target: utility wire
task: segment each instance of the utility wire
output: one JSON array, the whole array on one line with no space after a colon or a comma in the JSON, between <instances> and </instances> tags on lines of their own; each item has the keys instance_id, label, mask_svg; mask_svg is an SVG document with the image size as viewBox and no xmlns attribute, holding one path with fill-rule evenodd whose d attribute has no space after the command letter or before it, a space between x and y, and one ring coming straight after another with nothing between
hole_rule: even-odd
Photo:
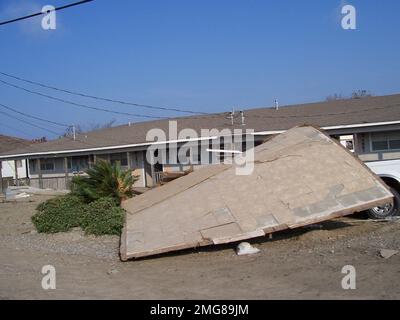
<instances>
[{"instance_id":1,"label":"utility wire","mask_svg":"<svg viewBox=\"0 0 400 320\"><path fill-rule=\"evenodd\" d=\"M64 99L59 98L49 95L25 88L8 82L0 79L0 83L4 84L29 93L32 94L48 98L49 99L83 108L115 114L129 116L146 118L155 119L168 119L168 117L154 116L144 115L140 114L136 114L124 112L115 111L108 109L100 107L96 107L87 105L86 104L78 103Z\"/></svg>"},{"instance_id":2,"label":"utility wire","mask_svg":"<svg viewBox=\"0 0 400 320\"><path fill-rule=\"evenodd\" d=\"M32 118L37 120L60 126L63 127L71 127L71 125L66 124L57 122L50 120L45 119L32 115L19 111L9 106L0 103L0 107L2 107L9 110L22 115L26 117Z\"/></svg>"},{"instance_id":3,"label":"utility wire","mask_svg":"<svg viewBox=\"0 0 400 320\"><path fill-rule=\"evenodd\" d=\"M21 81L35 85L45 88L50 89L69 94L82 97L89 98L97 100L109 102L132 106L145 108L150 109L169 111L173 111L182 113L195 114L205 114L203 115L210 114L205 112L187 110L179 108L174 108L158 106L149 105L130 102L102 97L86 94L80 92L63 89L38 82L26 79L9 74L0 71L0 74Z\"/></svg>"},{"instance_id":4,"label":"utility wire","mask_svg":"<svg viewBox=\"0 0 400 320\"><path fill-rule=\"evenodd\" d=\"M82 143L93 147L94 145L88 143L84 141L80 140L76 138L75 139L71 137L63 135L65 134L63 133L55 132L55 131L42 127L25 120L19 118L2 111L0 111L0 114L3 114L9 117L17 120L37 128L48 132L58 136L62 136L67 139L75 141L78 141ZM31 148L32 148L32 146L26 146L24 147Z\"/></svg>"},{"instance_id":5,"label":"utility wire","mask_svg":"<svg viewBox=\"0 0 400 320\"><path fill-rule=\"evenodd\" d=\"M63 135L58 132L53 131L49 129L45 128L42 127L25 120L19 118L2 111L0 111L0 113L5 115L9 117L17 120L27 124L45 131L49 132L58 136Z\"/></svg>"},{"instance_id":6,"label":"utility wire","mask_svg":"<svg viewBox=\"0 0 400 320\"><path fill-rule=\"evenodd\" d=\"M13 19L6 21L0 22L0 25L10 24L11 23L27 19L37 16L42 15L47 13L45 12L39 12L25 16ZM84 0L82 1L81 1L69 4L59 7L57 7L53 10L51 11L57 11L61 10L75 6L90 2L95 1L93 0Z\"/></svg>"},{"instance_id":7,"label":"utility wire","mask_svg":"<svg viewBox=\"0 0 400 320\"><path fill-rule=\"evenodd\" d=\"M22 87L16 85L0 79L0 83L7 85L26 92L48 98L57 101L84 108L110 113L130 116L157 119L171 119L171 117L150 116L146 115L115 111L109 109L91 106L55 97L48 95ZM304 115L251 115L247 114L245 118L283 119L290 118L312 118L321 117L342 115L362 113L368 111L377 110L395 107L399 107L400 105L396 104L397 105L379 107L369 108L359 110L331 113ZM15 76L0 71L0 74L17 80L47 88L74 95L110 102L114 102L127 105L142 106L147 106L128 102L93 96L81 93L58 88L50 86L37 82ZM25 114L9 107L8 109L26 116L29 116L38 120L44 121L60 125L67 126L68 125L46 120L33 116ZM150 106L146 107L164 110L186 112L195 113L197 112L178 109ZM188 118L219 118L223 116L221 115L202 113L206 116L191 116ZM2 106L8 108L5 106L0 104Z\"/></svg>"},{"instance_id":8,"label":"utility wire","mask_svg":"<svg viewBox=\"0 0 400 320\"><path fill-rule=\"evenodd\" d=\"M16 131L25 135L29 137L31 134L28 133L22 130L16 128L12 126L6 125L8 124L0 123L1 127L3 127ZM20 141L14 141L18 143Z\"/></svg>"},{"instance_id":9,"label":"utility wire","mask_svg":"<svg viewBox=\"0 0 400 320\"><path fill-rule=\"evenodd\" d=\"M22 122L39 129L49 132L58 136L63 136L63 138L74 141L78 141L82 143L91 147L99 147L97 146L87 142L80 139L76 137L75 139L63 133L59 133L54 131L37 125L27 121L14 116L5 112L1 111L0 110L0 114L3 114L9 117L17 120ZM25 134L29 136L30 135L23 131L10 126L9 126L2 124L2 126L18 131ZM128 141L111 139L111 142L121 142L128 143ZM24 144L24 147L28 148L32 148L29 146L23 143L20 144ZM39 120L46 121L46 120L38 118ZM1 103L0 106L4 106ZM106 140L109 140L107 136ZM67 125L66 125L68 127L72 127Z\"/></svg>"}]
</instances>

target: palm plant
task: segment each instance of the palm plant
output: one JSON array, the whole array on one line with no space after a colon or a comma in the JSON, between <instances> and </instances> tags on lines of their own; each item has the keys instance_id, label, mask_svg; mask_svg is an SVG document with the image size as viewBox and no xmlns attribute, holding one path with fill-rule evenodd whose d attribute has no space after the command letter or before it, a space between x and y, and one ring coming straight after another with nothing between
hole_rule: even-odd
<instances>
[{"instance_id":1,"label":"palm plant","mask_svg":"<svg viewBox=\"0 0 400 320\"><path fill-rule=\"evenodd\" d=\"M138 180L137 176L132 175L131 170L123 170L119 163L111 164L106 161L101 160L86 171L87 176L75 176L72 180L72 192L84 198L87 202L91 202L100 198L107 197L111 197L120 202L133 196L132 185L133 187L134 182Z\"/></svg>"}]
</instances>

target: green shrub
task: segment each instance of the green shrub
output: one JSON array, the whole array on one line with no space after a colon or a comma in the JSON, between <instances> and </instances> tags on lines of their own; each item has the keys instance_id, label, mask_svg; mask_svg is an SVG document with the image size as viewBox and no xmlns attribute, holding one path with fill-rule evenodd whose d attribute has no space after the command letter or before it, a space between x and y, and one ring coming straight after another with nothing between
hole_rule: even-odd
<instances>
[{"instance_id":1,"label":"green shrub","mask_svg":"<svg viewBox=\"0 0 400 320\"><path fill-rule=\"evenodd\" d=\"M120 235L123 226L124 218L124 210L120 207L117 199L109 197L101 198L88 204L84 203L83 198L70 194L71 195L60 196L46 201L38 205L36 214L31 218L38 232L49 233L66 232L75 227L81 227L87 234L102 235L108 234L113 235Z\"/></svg>"},{"instance_id":2,"label":"green shrub","mask_svg":"<svg viewBox=\"0 0 400 320\"><path fill-rule=\"evenodd\" d=\"M134 182L138 180L138 176L133 176L131 170L123 170L118 163L112 164L106 161L100 160L91 168L86 171L87 176L74 176L72 180L71 191L75 194L84 198L88 203L104 197L111 197L116 199L120 202L133 196L132 185L133 187Z\"/></svg>"},{"instance_id":3,"label":"green shrub","mask_svg":"<svg viewBox=\"0 0 400 320\"><path fill-rule=\"evenodd\" d=\"M80 225L81 218L83 214L85 206L81 198L73 195L66 195L64 196L60 196L46 201L38 205L36 214L32 216L32 221L39 232L49 233L64 232L68 231L72 228Z\"/></svg>"},{"instance_id":4,"label":"green shrub","mask_svg":"<svg viewBox=\"0 0 400 320\"><path fill-rule=\"evenodd\" d=\"M116 235L120 235L123 226L124 220L124 210L118 206L118 202L115 198L105 197L106 198L101 198L87 205L86 205L84 213L81 220L81 226L84 231L88 234L101 235L107 234Z\"/></svg>"}]
</instances>

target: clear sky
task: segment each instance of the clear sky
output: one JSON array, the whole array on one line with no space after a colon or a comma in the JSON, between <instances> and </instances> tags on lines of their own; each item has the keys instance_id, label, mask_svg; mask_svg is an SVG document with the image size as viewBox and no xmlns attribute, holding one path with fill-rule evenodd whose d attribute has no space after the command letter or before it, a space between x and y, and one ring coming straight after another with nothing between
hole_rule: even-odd
<instances>
[{"instance_id":1,"label":"clear sky","mask_svg":"<svg viewBox=\"0 0 400 320\"><path fill-rule=\"evenodd\" d=\"M41 17L0 26L0 71L59 87L102 96L146 104L213 112L273 105L274 98L278 98L281 105L319 101L334 93L346 95L357 89L366 89L377 95L400 93L400 1L396 0L282 0L278 1L258 0L96 0L90 3L57 12L57 30L44 31L41 27ZM83 109L24 93L0 83L0 102L18 110L56 121L86 125L105 122L114 117L118 123L143 120L138 118L112 115ZM77 0L0 0L0 21L36 12L45 4L60 6ZM118 105L70 96L39 88L0 76L4 80L51 95L116 110L151 115L168 116L177 114ZM52 134L0 114L0 133L31 138L43 136L54 138ZM345 4L354 5L357 11L357 30L344 30L341 26L341 7ZM63 129L19 116L24 119L58 132Z\"/></svg>"}]
</instances>

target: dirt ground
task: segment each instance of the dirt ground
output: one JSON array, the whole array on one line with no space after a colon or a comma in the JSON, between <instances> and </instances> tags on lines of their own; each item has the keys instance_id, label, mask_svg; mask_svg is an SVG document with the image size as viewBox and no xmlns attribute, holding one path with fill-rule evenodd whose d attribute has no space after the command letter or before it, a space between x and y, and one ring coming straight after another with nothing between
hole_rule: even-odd
<instances>
[{"instance_id":1,"label":"dirt ground","mask_svg":"<svg viewBox=\"0 0 400 320\"><path fill-rule=\"evenodd\" d=\"M109 236L102 237L86 236L79 230L51 235L36 233L30 219L38 203L47 198L42 196L35 196L28 202L0 203L0 299L200 299L400 299L400 252L386 260L379 255L380 249L391 249L400 250L400 222L376 222L354 217L347 217L299 229L274 234L273 239L263 238L251 242L262 251L258 254L249 256L237 256L234 250L235 244L205 248L134 261L120 262L118 254L119 237ZM42 270L43 265L53 265L56 269L56 290L45 290L41 288ZM345 265L354 265L356 273L356 290L343 290L340 283L345 275L340 272Z\"/></svg>"}]
</instances>

